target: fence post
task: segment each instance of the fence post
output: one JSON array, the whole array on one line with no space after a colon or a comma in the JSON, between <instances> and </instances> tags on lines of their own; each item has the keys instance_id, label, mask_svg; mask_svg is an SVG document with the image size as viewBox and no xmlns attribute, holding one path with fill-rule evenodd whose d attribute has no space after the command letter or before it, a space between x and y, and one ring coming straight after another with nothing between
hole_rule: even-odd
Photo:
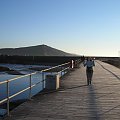
<instances>
[{"instance_id":1,"label":"fence post","mask_svg":"<svg viewBox=\"0 0 120 120\"><path fill-rule=\"evenodd\" d=\"M71 63L71 67L73 70L74 66L74 61L72 59Z\"/></svg>"},{"instance_id":2,"label":"fence post","mask_svg":"<svg viewBox=\"0 0 120 120\"><path fill-rule=\"evenodd\" d=\"M29 95L29 99L31 99L31 93L32 87L31 89L32 84L32 80L31 77L32 77L30 73L30 88Z\"/></svg>"},{"instance_id":3,"label":"fence post","mask_svg":"<svg viewBox=\"0 0 120 120\"><path fill-rule=\"evenodd\" d=\"M61 67L61 78L62 76L62 65Z\"/></svg>"},{"instance_id":4,"label":"fence post","mask_svg":"<svg viewBox=\"0 0 120 120\"><path fill-rule=\"evenodd\" d=\"M43 82L42 87L44 90L44 72L42 72L42 84Z\"/></svg>"},{"instance_id":5,"label":"fence post","mask_svg":"<svg viewBox=\"0 0 120 120\"><path fill-rule=\"evenodd\" d=\"M10 105L9 92L9 79L7 82L7 114L9 117L10 113Z\"/></svg>"}]
</instances>

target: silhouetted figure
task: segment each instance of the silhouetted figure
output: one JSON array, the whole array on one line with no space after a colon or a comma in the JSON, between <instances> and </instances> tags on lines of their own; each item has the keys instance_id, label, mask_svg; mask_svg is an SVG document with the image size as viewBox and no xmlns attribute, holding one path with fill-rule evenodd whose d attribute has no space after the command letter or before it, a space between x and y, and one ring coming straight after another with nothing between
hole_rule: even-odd
<instances>
[{"instance_id":1,"label":"silhouetted figure","mask_svg":"<svg viewBox=\"0 0 120 120\"><path fill-rule=\"evenodd\" d=\"M82 56L81 57L81 58L82 63L85 59L84 55Z\"/></svg>"},{"instance_id":2,"label":"silhouetted figure","mask_svg":"<svg viewBox=\"0 0 120 120\"><path fill-rule=\"evenodd\" d=\"M93 58L86 58L88 59L84 61L84 68L86 65L86 69L87 81L87 85L90 85L92 80L93 72L93 66L95 66L94 60L91 59Z\"/></svg>"}]
</instances>

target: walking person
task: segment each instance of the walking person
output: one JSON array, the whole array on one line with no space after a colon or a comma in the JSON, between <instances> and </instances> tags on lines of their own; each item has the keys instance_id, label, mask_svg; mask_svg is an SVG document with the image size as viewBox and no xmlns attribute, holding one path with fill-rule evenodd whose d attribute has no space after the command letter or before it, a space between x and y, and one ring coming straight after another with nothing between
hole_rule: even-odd
<instances>
[{"instance_id":1,"label":"walking person","mask_svg":"<svg viewBox=\"0 0 120 120\"><path fill-rule=\"evenodd\" d=\"M95 66L94 60L91 59L93 58L86 58L88 59L84 61L84 68L86 65L86 69L87 81L87 85L90 85L92 80L93 72L93 66Z\"/></svg>"}]
</instances>

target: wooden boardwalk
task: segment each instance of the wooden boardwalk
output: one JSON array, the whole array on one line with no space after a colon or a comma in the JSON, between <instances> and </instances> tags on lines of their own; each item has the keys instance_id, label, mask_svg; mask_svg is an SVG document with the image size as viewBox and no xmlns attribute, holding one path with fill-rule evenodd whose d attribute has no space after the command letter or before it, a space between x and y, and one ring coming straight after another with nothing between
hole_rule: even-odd
<instances>
[{"instance_id":1,"label":"wooden boardwalk","mask_svg":"<svg viewBox=\"0 0 120 120\"><path fill-rule=\"evenodd\" d=\"M4 119L7 120L120 120L120 69L117 68L111 65L97 61L96 66L94 70L94 74L92 84L91 86L86 86L86 82L85 67L84 69L82 65L80 69L78 69L74 70L64 77L62 81L61 80L62 87L60 91L48 94L34 96L32 101L28 101L24 103L12 111L11 112L11 117L8 117Z\"/></svg>"}]
</instances>

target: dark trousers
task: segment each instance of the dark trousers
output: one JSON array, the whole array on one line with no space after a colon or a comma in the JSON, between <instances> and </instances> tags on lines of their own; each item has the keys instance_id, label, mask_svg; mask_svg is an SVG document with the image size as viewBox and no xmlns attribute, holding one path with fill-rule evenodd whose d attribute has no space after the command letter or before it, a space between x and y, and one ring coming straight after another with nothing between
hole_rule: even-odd
<instances>
[{"instance_id":1,"label":"dark trousers","mask_svg":"<svg viewBox=\"0 0 120 120\"><path fill-rule=\"evenodd\" d=\"M86 70L87 79L87 83L88 85L91 84L93 74L93 70Z\"/></svg>"}]
</instances>

